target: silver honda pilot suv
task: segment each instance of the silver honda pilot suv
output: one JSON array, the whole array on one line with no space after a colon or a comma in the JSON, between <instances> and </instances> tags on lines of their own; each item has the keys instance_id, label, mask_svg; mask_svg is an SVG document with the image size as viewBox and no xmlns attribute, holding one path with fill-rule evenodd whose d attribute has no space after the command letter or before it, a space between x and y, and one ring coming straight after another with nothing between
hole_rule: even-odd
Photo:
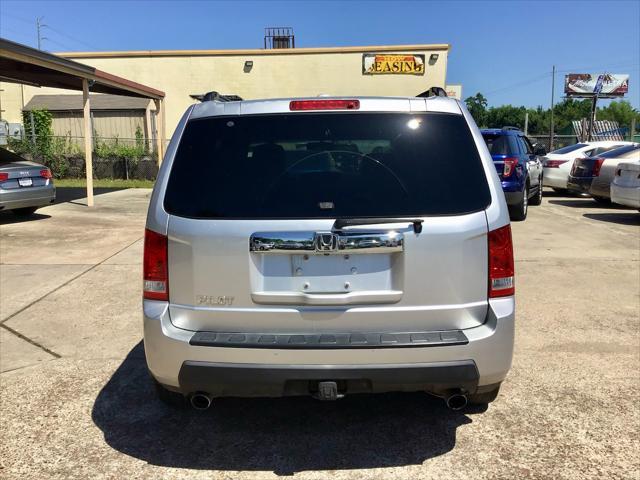
<instances>
[{"instance_id":1,"label":"silver honda pilot suv","mask_svg":"<svg viewBox=\"0 0 640 480\"><path fill-rule=\"evenodd\" d=\"M423 391L443 398L452 410L493 401L511 365L514 336L514 261L508 210L495 168L480 132L463 104L455 100L436 96L426 98L330 97L221 102L208 101L189 107L173 135L155 185L147 217L144 250L144 343L147 363L161 399L174 402L189 399L194 408L205 409L215 397L309 395L327 401L362 392Z\"/></svg>"}]
</instances>

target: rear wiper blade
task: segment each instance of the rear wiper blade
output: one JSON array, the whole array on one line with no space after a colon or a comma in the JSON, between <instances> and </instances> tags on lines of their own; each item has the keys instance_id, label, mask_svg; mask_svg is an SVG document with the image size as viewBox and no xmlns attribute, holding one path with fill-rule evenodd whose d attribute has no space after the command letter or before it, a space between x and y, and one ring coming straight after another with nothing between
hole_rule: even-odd
<instances>
[{"instance_id":1,"label":"rear wiper blade","mask_svg":"<svg viewBox=\"0 0 640 480\"><path fill-rule=\"evenodd\" d=\"M382 218L340 218L335 220L332 230L340 230L345 227L377 224L400 223L411 223L415 233L421 233L423 220L419 219L393 218L386 217Z\"/></svg>"}]
</instances>

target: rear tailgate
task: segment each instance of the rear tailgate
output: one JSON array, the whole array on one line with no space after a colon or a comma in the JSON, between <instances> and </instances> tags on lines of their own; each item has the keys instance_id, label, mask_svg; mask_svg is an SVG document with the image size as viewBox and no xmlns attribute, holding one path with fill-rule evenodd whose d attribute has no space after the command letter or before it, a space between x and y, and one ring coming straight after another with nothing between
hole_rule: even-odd
<instances>
[{"instance_id":1,"label":"rear tailgate","mask_svg":"<svg viewBox=\"0 0 640 480\"><path fill-rule=\"evenodd\" d=\"M209 118L188 124L174 162L164 203L170 215L168 225L170 315L174 325L188 330L226 332L294 333L357 332L418 332L468 328L484 323L487 309L487 221L484 211L491 199L483 168L464 117L452 114L313 113L307 114ZM365 218L369 217L408 218L404 221L333 229L335 218ZM422 231L417 233L409 220L417 217L424 220Z\"/></svg>"},{"instance_id":2,"label":"rear tailgate","mask_svg":"<svg viewBox=\"0 0 640 480\"><path fill-rule=\"evenodd\" d=\"M295 253L250 252L250 238L264 225L256 221L202 222L172 216L169 223L169 242L171 317L176 326L192 330L281 333L327 331L416 331L467 328L484 323L487 306L487 223L483 212L458 217L428 218L420 235L400 223L394 230L374 229L377 236L391 232L402 240L402 249L388 253L357 253L325 254L321 252ZM307 237L309 232L329 232L332 222L312 221L300 222L269 222L272 237Z\"/></svg>"}]
</instances>

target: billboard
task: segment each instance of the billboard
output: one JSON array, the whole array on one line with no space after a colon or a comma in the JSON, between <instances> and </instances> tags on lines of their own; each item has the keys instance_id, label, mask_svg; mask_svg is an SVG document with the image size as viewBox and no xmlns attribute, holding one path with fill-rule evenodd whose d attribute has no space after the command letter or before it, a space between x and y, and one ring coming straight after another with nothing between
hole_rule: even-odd
<instances>
[{"instance_id":1,"label":"billboard","mask_svg":"<svg viewBox=\"0 0 640 480\"><path fill-rule=\"evenodd\" d=\"M448 97L451 97L460 100L462 99L462 85L454 84L450 85L446 85L445 87L445 91Z\"/></svg>"},{"instance_id":2,"label":"billboard","mask_svg":"<svg viewBox=\"0 0 640 480\"><path fill-rule=\"evenodd\" d=\"M629 75L623 74L569 74L565 76L565 94L568 96L588 97L596 94L605 97L620 97L625 95L628 91Z\"/></svg>"},{"instance_id":3,"label":"billboard","mask_svg":"<svg viewBox=\"0 0 640 480\"><path fill-rule=\"evenodd\" d=\"M425 54L363 54L362 61L362 70L364 75L393 74L425 75Z\"/></svg>"}]
</instances>

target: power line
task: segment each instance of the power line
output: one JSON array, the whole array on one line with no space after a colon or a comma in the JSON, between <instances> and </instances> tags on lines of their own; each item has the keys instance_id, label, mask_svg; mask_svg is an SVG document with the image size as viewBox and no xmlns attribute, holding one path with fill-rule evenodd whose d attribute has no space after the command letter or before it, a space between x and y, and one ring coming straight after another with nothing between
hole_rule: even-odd
<instances>
[{"instance_id":1,"label":"power line","mask_svg":"<svg viewBox=\"0 0 640 480\"><path fill-rule=\"evenodd\" d=\"M545 74L535 77L526 81L520 82L499 88L485 93L485 95L489 95L504 91L523 86L538 82L548 77L552 74L546 72Z\"/></svg>"},{"instance_id":2,"label":"power line","mask_svg":"<svg viewBox=\"0 0 640 480\"><path fill-rule=\"evenodd\" d=\"M62 32L50 26L48 26L49 30L50 30L56 33L61 36L65 37L70 40L77 43L81 44L93 50L99 50L99 48L83 41L76 38L68 34Z\"/></svg>"},{"instance_id":3,"label":"power line","mask_svg":"<svg viewBox=\"0 0 640 480\"><path fill-rule=\"evenodd\" d=\"M45 27L49 32L53 32L60 36L65 38L73 42L84 46L89 48L93 50L99 50L99 48L91 44L86 42L66 33L55 28L50 25L41 24L40 27ZM9 14L3 13L3 17L7 18L28 24L33 25L32 20L28 20L24 18L17 16L13 14ZM67 45L63 45L59 42L53 42L61 45L65 48L71 50L76 49ZM42 21L43 17L38 17L36 20L36 24L40 21ZM41 37L40 40L52 40L46 37Z\"/></svg>"},{"instance_id":4,"label":"power line","mask_svg":"<svg viewBox=\"0 0 640 480\"><path fill-rule=\"evenodd\" d=\"M620 67L635 66L640 65L640 62L628 63L634 60L633 59L605 65L585 67L581 67L568 69L564 70L557 70L557 73L570 73L578 71L594 70L599 71L605 70L608 68L615 68Z\"/></svg>"},{"instance_id":5,"label":"power line","mask_svg":"<svg viewBox=\"0 0 640 480\"><path fill-rule=\"evenodd\" d=\"M48 38L46 38L48 42L58 45L63 48L67 50L73 50L73 48L69 47L69 46L58 41L47 37Z\"/></svg>"},{"instance_id":6,"label":"power line","mask_svg":"<svg viewBox=\"0 0 640 480\"><path fill-rule=\"evenodd\" d=\"M495 89L484 94L487 95L493 95L497 93L501 93L512 89L536 83L550 76L550 73L546 73L534 78ZM563 70L556 70L556 73L568 73L583 70L581 71L590 70L605 70L609 68L632 66L640 65L638 62L635 63L620 62L616 63L613 63L606 65L587 67L575 68Z\"/></svg>"}]
</instances>

